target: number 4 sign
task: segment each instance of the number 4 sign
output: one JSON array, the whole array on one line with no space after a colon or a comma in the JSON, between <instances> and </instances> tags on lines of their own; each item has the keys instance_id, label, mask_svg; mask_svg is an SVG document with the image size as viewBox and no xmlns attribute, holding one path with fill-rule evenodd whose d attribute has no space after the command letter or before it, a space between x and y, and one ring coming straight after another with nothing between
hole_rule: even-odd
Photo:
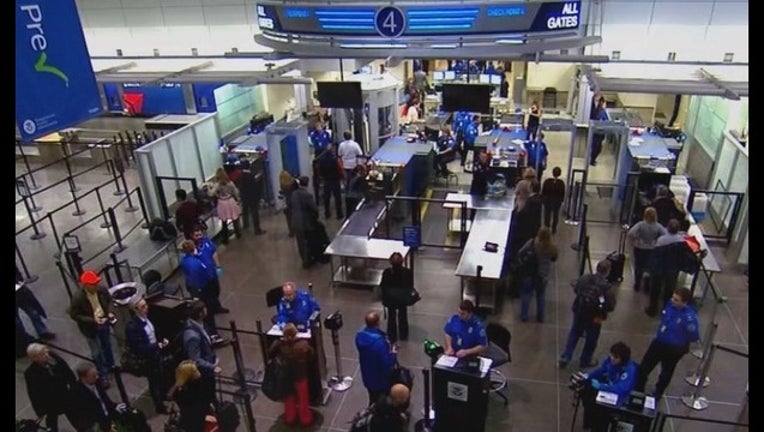
<instances>
[{"instance_id":1,"label":"number 4 sign","mask_svg":"<svg viewBox=\"0 0 764 432\"><path fill-rule=\"evenodd\" d=\"M396 7L389 6L377 10L375 17L375 26L376 30L381 36L391 38L396 38L402 35L406 27L405 15L402 10Z\"/></svg>"}]
</instances>

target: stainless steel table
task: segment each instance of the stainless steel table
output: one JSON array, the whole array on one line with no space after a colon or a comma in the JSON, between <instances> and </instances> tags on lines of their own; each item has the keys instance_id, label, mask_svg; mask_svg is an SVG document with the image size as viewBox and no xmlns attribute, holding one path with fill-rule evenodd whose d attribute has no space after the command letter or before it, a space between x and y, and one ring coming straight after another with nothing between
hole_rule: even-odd
<instances>
[{"instance_id":1,"label":"stainless steel table","mask_svg":"<svg viewBox=\"0 0 764 432\"><path fill-rule=\"evenodd\" d=\"M403 241L371 238L364 236L347 235L339 234L330 244L324 252L330 256L330 265L332 277L331 282L332 286L340 283L364 286L379 286L384 269L368 265L368 261L387 261L392 253L397 252L402 253L405 262L409 258L410 247L404 246ZM349 262L353 259L363 260L363 264L354 266ZM341 261L339 266L335 271L334 262L335 255Z\"/></svg>"},{"instance_id":2,"label":"stainless steel table","mask_svg":"<svg viewBox=\"0 0 764 432\"><path fill-rule=\"evenodd\" d=\"M482 196L475 196L463 193L448 193L446 197L446 202L442 204L442 208L451 209L448 227L449 232L453 233L462 231L461 218L456 216L456 210L463 208L460 203L465 203L467 210L503 210L511 213L514 206L514 193L509 191L507 196L500 199L487 199ZM470 232L472 226L472 222L468 217L465 228L466 232Z\"/></svg>"}]
</instances>

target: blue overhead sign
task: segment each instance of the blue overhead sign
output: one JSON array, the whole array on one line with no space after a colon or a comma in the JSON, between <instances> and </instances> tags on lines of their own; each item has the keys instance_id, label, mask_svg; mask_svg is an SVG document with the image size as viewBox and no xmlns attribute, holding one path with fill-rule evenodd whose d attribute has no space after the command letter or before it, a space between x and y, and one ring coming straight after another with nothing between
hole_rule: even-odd
<instances>
[{"instance_id":1,"label":"blue overhead sign","mask_svg":"<svg viewBox=\"0 0 764 432\"><path fill-rule=\"evenodd\" d=\"M16 121L23 140L32 140L71 126L102 112L103 108L86 44L81 24L74 0L16 0L16 95Z\"/></svg>"},{"instance_id":2,"label":"blue overhead sign","mask_svg":"<svg viewBox=\"0 0 764 432\"><path fill-rule=\"evenodd\" d=\"M403 242L404 246L410 247L415 249L419 247L421 243L421 232L420 227L416 226L403 226Z\"/></svg>"},{"instance_id":3,"label":"blue overhead sign","mask_svg":"<svg viewBox=\"0 0 764 432\"><path fill-rule=\"evenodd\" d=\"M256 5L258 24L263 33L283 38L284 34L370 36L389 38L417 36L460 35L458 36L551 32L575 30L580 26L581 1L522 2L492 3L484 5L451 1L445 1L433 6L403 5L399 6L359 4L355 5L325 3L320 6L316 6L307 1L290 2L287 6L282 0L259 0Z\"/></svg>"}]
</instances>

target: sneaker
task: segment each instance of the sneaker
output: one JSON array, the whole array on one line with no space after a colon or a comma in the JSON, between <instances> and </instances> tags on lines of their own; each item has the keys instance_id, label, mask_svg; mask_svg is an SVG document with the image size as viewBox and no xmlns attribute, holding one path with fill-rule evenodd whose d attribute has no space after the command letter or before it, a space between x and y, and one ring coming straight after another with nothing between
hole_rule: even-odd
<instances>
[{"instance_id":1,"label":"sneaker","mask_svg":"<svg viewBox=\"0 0 764 432\"><path fill-rule=\"evenodd\" d=\"M217 335L211 335L210 338L211 343L214 345L218 345L224 343L225 341L221 336Z\"/></svg>"}]
</instances>

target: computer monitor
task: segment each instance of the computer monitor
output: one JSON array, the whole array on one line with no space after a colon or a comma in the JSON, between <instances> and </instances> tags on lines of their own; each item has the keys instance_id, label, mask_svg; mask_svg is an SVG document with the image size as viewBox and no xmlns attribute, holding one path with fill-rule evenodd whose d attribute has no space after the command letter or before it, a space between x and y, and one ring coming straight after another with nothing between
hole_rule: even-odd
<instances>
[{"instance_id":1,"label":"computer monitor","mask_svg":"<svg viewBox=\"0 0 764 432\"><path fill-rule=\"evenodd\" d=\"M490 84L495 85L501 85L502 81L502 79L501 75L490 75Z\"/></svg>"},{"instance_id":2,"label":"computer monitor","mask_svg":"<svg viewBox=\"0 0 764 432\"><path fill-rule=\"evenodd\" d=\"M444 75L444 79L447 80L455 80L456 78L456 76L455 71L445 71Z\"/></svg>"},{"instance_id":3,"label":"computer monitor","mask_svg":"<svg viewBox=\"0 0 764 432\"><path fill-rule=\"evenodd\" d=\"M480 74L479 77L479 82L482 84L491 84L491 75L487 74Z\"/></svg>"},{"instance_id":4,"label":"computer monitor","mask_svg":"<svg viewBox=\"0 0 764 432\"><path fill-rule=\"evenodd\" d=\"M444 71L434 71L433 74L433 81L440 81L444 80L445 76L445 75Z\"/></svg>"}]
</instances>

